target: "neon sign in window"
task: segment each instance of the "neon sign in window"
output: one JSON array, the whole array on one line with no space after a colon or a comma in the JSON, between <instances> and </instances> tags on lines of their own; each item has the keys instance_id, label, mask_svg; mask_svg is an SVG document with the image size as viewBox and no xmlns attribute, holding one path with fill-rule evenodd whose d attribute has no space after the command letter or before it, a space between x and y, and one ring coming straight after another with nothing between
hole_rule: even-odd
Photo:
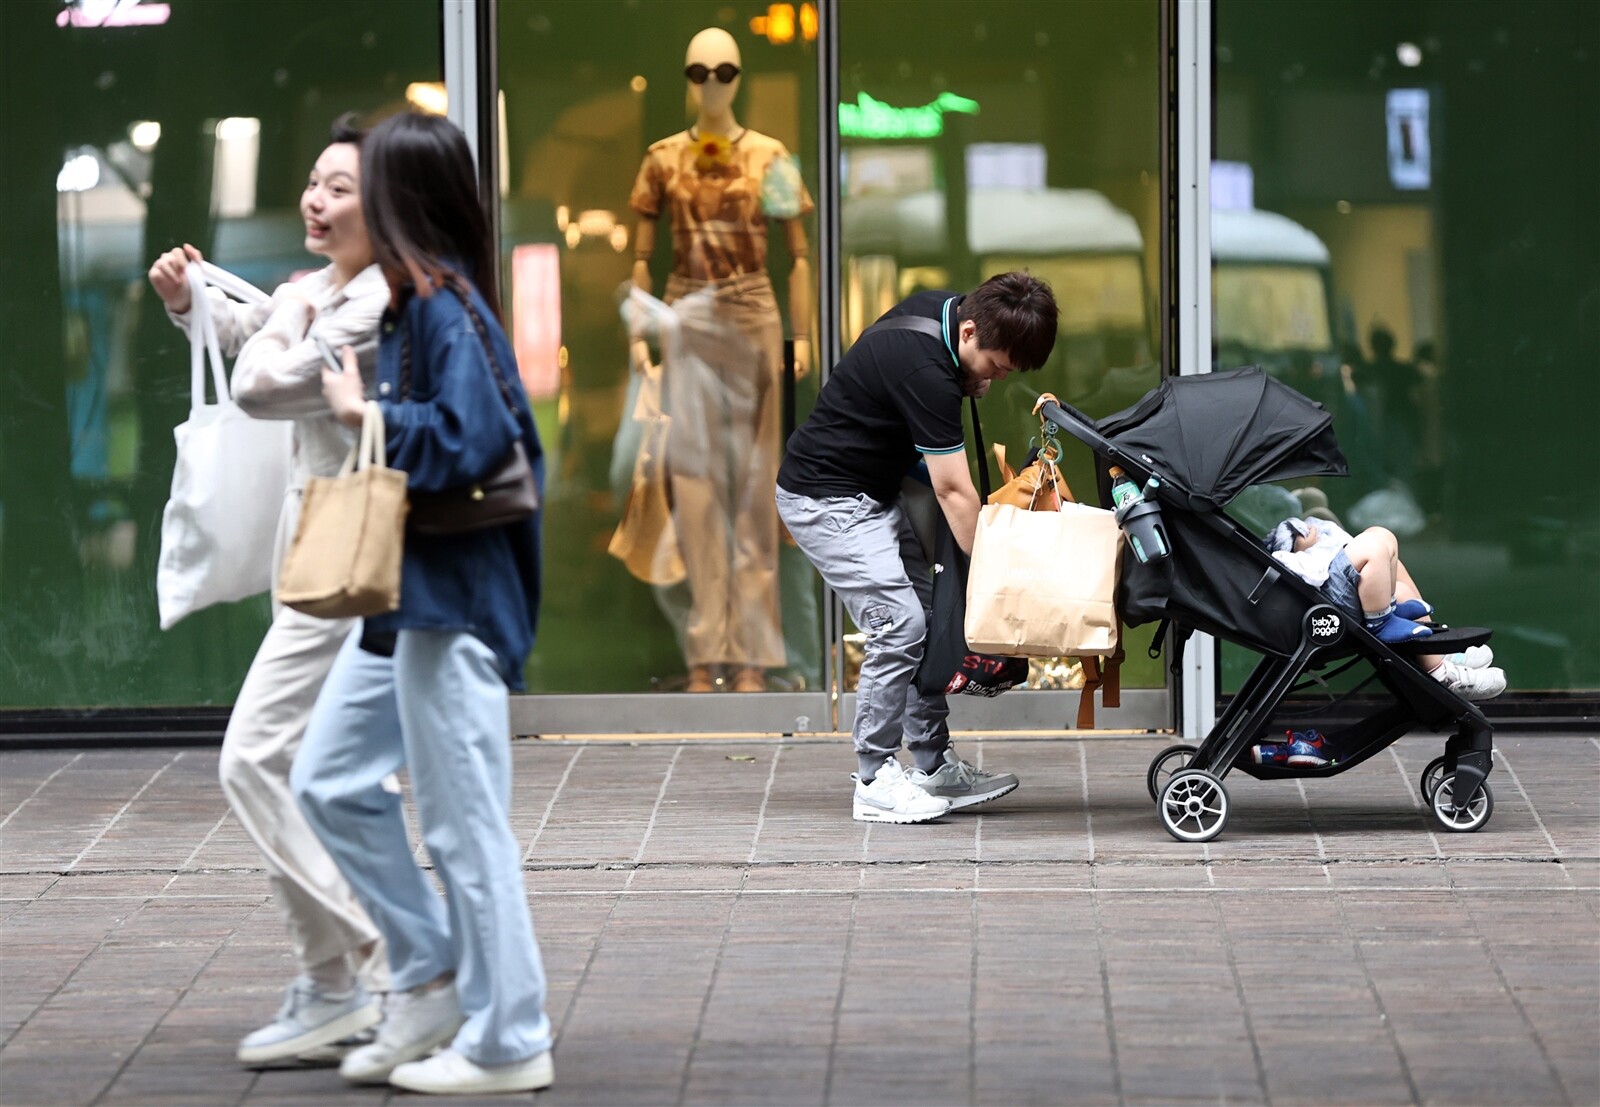
<instances>
[{"instance_id":1,"label":"neon sign in window","mask_svg":"<svg viewBox=\"0 0 1600 1107\"><path fill-rule=\"evenodd\" d=\"M947 113L979 114L978 102L950 92L943 92L930 104L914 107L895 107L860 92L855 104L841 104L839 108L840 134L846 137L874 139L925 138L941 135L944 128L943 116Z\"/></svg>"}]
</instances>

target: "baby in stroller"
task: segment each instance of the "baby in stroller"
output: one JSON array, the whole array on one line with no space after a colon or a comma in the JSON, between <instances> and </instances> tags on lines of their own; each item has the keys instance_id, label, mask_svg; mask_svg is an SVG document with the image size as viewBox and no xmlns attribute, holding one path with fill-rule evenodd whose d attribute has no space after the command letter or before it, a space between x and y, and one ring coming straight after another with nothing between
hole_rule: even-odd
<instances>
[{"instance_id":1,"label":"baby in stroller","mask_svg":"<svg viewBox=\"0 0 1600 1107\"><path fill-rule=\"evenodd\" d=\"M1383 642L1392 644L1430 636L1433 607L1425 601L1399 556L1397 536L1383 527L1369 527L1353 537L1331 519L1290 517L1277 525L1265 541L1274 558L1321 591L1334 604L1362 617L1367 629ZM1487 700L1499 695L1507 688L1504 672L1493 665L1493 653L1485 644L1454 655L1420 655L1418 665L1455 692L1470 700Z\"/></svg>"}]
</instances>

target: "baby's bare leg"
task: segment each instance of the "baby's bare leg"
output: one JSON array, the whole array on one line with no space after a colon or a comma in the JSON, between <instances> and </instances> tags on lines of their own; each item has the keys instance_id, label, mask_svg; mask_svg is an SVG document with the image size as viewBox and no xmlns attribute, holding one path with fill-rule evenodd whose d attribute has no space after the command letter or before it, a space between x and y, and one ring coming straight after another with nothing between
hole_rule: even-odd
<instances>
[{"instance_id":1,"label":"baby's bare leg","mask_svg":"<svg viewBox=\"0 0 1600 1107\"><path fill-rule=\"evenodd\" d=\"M1397 601L1402 602L1415 599L1422 599L1420 591L1404 564L1396 559L1396 569L1395 596ZM1432 621L1426 615L1421 621Z\"/></svg>"},{"instance_id":2,"label":"baby's bare leg","mask_svg":"<svg viewBox=\"0 0 1600 1107\"><path fill-rule=\"evenodd\" d=\"M1346 545L1344 552L1360 577L1358 593L1364 613L1377 614L1387 610L1395 598L1400 569L1397 540L1391 532L1383 528L1374 527L1363 531Z\"/></svg>"}]
</instances>

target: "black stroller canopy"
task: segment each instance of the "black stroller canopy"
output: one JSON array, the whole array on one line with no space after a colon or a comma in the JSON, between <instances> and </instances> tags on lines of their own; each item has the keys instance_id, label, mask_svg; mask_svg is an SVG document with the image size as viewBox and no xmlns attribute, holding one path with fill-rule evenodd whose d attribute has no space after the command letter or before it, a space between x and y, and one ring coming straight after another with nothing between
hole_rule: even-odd
<instances>
[{"instance_id":1,"label":"black stroller canopy","mask_svg":"<svg viewBox=\"0 0 1600 1107\"><path fill-rule=\"evenodd\" d=\"M1128 456L1146 463L1179 491L1187 493L1191 509L1219 509L1252 484L1298 477L1348 475L1348 465L1332 431L1332 417L1322 406L1254 367L1193 376L1169 377L1134 406L1099 421L1096 429Z\"/></svg>"}]
</instances>

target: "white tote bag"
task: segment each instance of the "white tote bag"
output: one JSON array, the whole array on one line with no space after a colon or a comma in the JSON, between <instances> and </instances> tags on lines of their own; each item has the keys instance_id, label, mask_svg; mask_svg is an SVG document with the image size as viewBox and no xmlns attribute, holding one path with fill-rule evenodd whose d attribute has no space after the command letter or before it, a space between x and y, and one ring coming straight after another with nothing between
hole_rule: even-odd
<instances>
[{"instance_id":1,"label":"white tote bag","mask_svg":"<svg viewBox=\"0 0 1600 1107\"><path fill-rule=\"evenodd\" d=\"M243 599L270 590L273 543L290 477L293 423L251 419L232 402L216 330L204 291L208 282L241 299L265 303L267 295L231 274L206 264L185 267L191 291L191 407L188 419L174 429L177 453L169 500L164 509L157 577L158 609L161 629L169 629L186 615L217 603ZM217 402L206 403L204 378L208 356Z\"/></svg>"}]
</instances>

